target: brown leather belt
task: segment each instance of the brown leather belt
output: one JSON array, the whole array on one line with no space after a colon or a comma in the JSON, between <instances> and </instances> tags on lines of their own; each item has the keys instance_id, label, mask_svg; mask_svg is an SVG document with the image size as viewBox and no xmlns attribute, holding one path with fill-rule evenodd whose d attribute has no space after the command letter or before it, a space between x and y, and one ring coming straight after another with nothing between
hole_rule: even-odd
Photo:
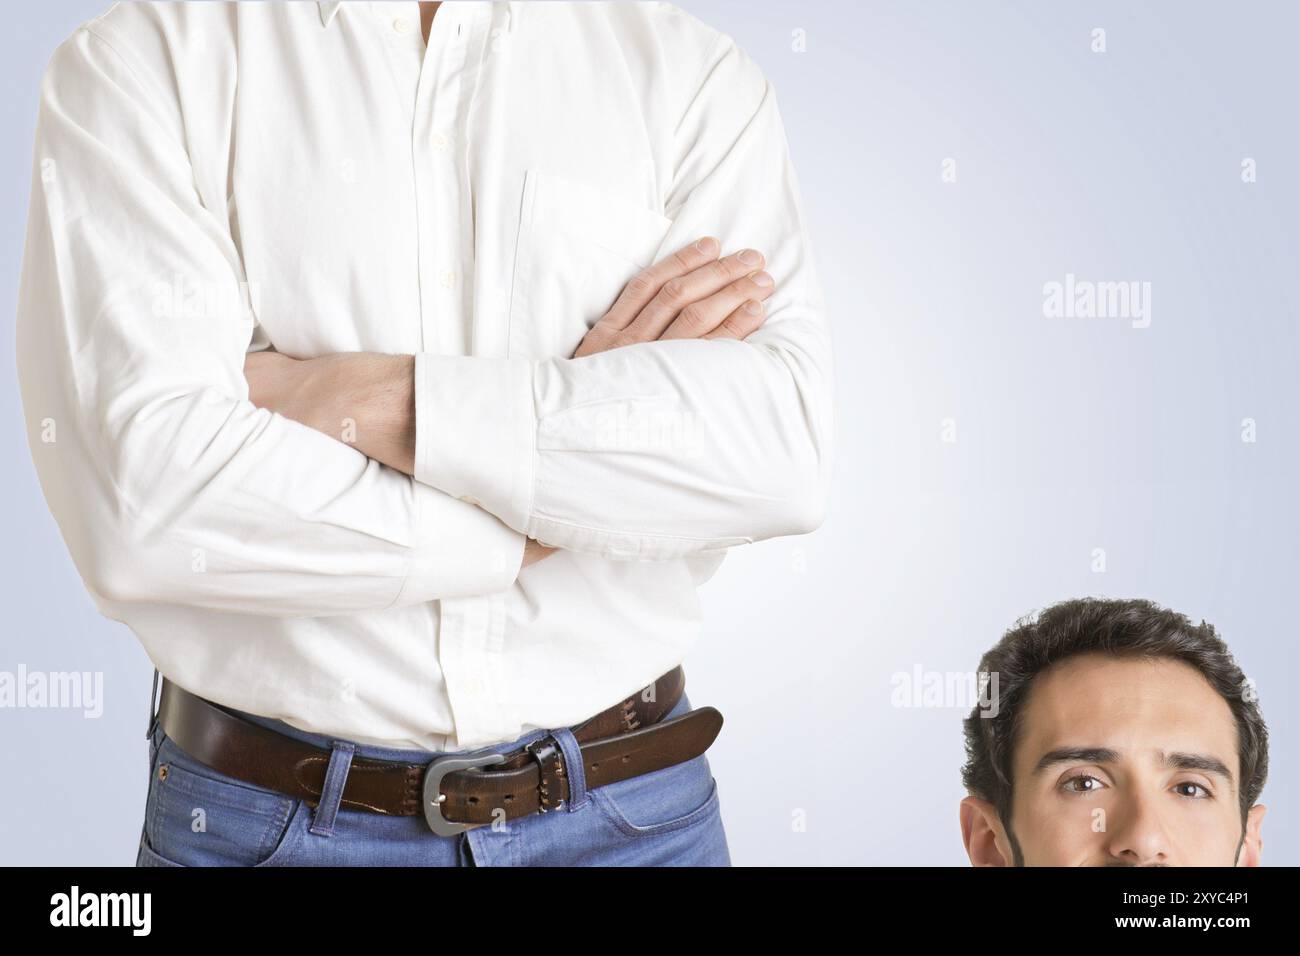
<instances>
[{"instance_id":1,"label":"brown leather belt","mask_svg":"<svg viewBox=\"0 0 1300 956\"><path fill-rule=\"evenodd\" d=\"M471 827L553 809L569 798L569 771L553 733L514 750L447 755L425 763L411 764L357 756L352 759L339 806L389 815L424 815L434 833L453 835ZM299 798L315 808L321 796L332 752L242 719L164 679L157 718L167 736L187 754L216 771L254 785ZM714 708L705 706L668 720L661 719L681 700L685 674L679 665L643 691L570 728L580 748L588 790L674 765L703 754L719 733L723 716Z\"/></svg>"}]
</instances>

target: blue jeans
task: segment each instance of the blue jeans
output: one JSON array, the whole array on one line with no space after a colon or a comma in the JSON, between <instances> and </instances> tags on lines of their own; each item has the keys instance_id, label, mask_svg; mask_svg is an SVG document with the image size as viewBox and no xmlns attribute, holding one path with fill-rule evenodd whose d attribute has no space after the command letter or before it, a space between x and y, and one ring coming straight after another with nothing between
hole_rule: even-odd
<instances>
[{"instance_id":1,"label":"blue jeans","mask_svg":"<svg viewBox=\"0 0 1300 956\"><path fill-rule=\"evenodd\" d=\"M571 799L556 809L475 828L449 838L434 834L422 816L388 816L338 806L349 755L427 764L443 753L377 748L303 732L276 721L235 711L240 716L334 752L323 798L316 808L297 798L223 775L187 755L165 734L155 717L150 738L150 781L136 866L730 866L729 852L720 813L718 789L705 755L667 768L590 790L576 773L570 778ZM505 752L547 735L538 729L508 743L457 754ZM691 709L685 693L668 716L676 716ZM568 728L556 732L566 747L574 746Z\"/></svg>"}]
</instances>

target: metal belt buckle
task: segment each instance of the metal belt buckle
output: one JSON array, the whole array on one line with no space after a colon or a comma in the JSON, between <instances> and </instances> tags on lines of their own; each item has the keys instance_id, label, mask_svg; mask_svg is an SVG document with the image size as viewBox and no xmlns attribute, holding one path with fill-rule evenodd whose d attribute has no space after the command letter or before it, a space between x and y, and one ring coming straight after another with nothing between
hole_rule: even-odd
<instances>
[{"instance_id":1,"label":"metal belt buckle","mask_svg":"<svg viewBox=\"0 0 1300 956\"><path fill-rule=\"evenodd\" d=\"M505 761L505 754L493 753L476 757L445 757L436 759L427 767L423 784L423 808L426 821L435 834L442 836L453 836L482 824L463 823L447 820L442 816L441 805L447 799L441 792L441 781L448 773L498 764Z\"/></svg>"}]
</instances>

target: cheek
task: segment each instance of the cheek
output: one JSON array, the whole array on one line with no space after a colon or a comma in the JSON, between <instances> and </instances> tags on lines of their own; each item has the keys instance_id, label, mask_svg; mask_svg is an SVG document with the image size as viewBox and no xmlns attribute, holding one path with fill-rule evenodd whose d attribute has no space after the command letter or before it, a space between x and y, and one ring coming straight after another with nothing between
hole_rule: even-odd
<instances>
[{"instance_id":1,"label":"cheek","mask_svg":"<svg viewBox=\"0 0 1300 956\"><path fill-rule=\"evenodd\" d=\"M1240 814L1235 809L1221 804L1189 807L1168 815L1165 822L1166 831L1172 845L1177 848L1177 855L1182 865L1221 866L1235 863L1236 853L1242 834Z\"/></svg>"},{"instance_id":2,"label":"cheek","mask_svg":"<svg viewBox=\"0 0 1300 956\"><path fill-rule=\"evenodd\" d=\"M1104 843L1105 803L1101 798L1086 800L1061 799L1056 794L1041 794L1024 800L1014 814L1015 833L1028 866L1077 866L1090 860Z\"/></svg>"}]
</instances>

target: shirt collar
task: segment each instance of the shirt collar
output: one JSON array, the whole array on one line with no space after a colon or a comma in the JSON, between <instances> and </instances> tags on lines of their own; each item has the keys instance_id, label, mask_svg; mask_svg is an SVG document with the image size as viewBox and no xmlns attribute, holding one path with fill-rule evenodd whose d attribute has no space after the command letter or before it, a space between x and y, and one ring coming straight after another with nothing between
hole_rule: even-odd
<instances>
[{"instance_id":1,"label":"shirt collar","mask_svg":"<svg viewBox=\"0 0 1300 956\"><path fill-rule=\"evenodd\" d=\"M323 26L328 26L337 13L340 6L339 0L330 0L330 2L318 2L318 6L321 20Z\"/></svg>"}]
</instances>

